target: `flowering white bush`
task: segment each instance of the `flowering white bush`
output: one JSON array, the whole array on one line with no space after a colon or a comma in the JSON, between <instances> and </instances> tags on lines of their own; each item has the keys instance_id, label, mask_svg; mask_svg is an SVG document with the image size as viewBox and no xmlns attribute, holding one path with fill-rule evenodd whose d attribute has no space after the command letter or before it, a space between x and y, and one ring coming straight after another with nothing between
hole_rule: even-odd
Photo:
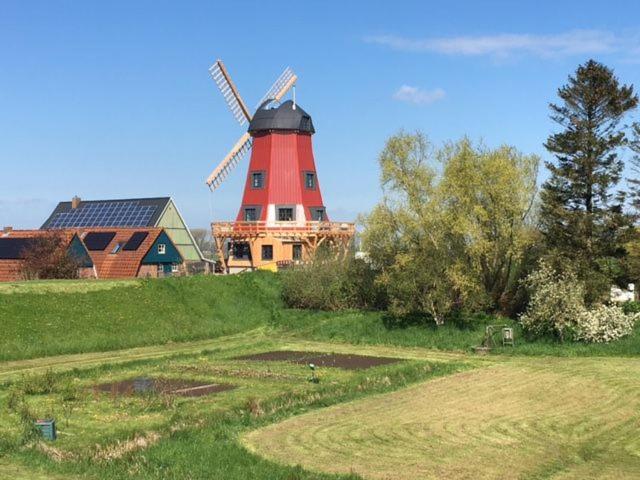
<instances>
[{"instance_id":1,"label":"flowering white bush","mask_svg":"<svg viewBox=\"0 0 640 480\"><path fill-rule=\"evenodd\" d=\"M526 312L519 318L525 331L536 336L554 336L561 340L573 340L591 343L601 343L613 341L631 333L635 324L640 318L640 313L627 314L618 306L599 305L588 311L584 303L585 286L570 272L562 274L555 271L547 264L542 262L538 270L534 271L526 278L525 284L532 294Z\"/></svg>"},{"instance_id":2,"label":"flowering white bush","mask_svg":"<svg viewBox=\"0 0 640 480\"><path fill-rule=\"evenodd\" d=\"M621 307L615 306L600 305L591 310L584 310L579 316L577 320L577 328L576 339L591 343L602 343L616 340L631 333L636 322L640 317L640 313L630 314L625 314Z\"/></svg>"},{"instance_id":3,"label":"flowering white bush","mask_svg":"<svg viewBox=\"0 0 640 480\"><path fill-rule=\"evenodd\" d=\"M526 312L519 318L525 331L536 336L554 336L562 341L574 338L577 330L577 320L585 310L584 301L584 287L572 272L561 274L557 273L547 264L543 262L538 269L530 274L525 280L525 284L530 291L530 300Z\"/></svg>"}]
</instances>

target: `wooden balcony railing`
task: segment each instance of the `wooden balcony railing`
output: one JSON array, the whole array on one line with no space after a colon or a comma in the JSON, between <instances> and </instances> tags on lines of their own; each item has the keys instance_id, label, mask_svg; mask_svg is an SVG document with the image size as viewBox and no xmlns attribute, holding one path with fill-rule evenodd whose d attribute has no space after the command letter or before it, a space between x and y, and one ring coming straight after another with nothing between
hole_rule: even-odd
<instances>
[{"instance_id":1,"label":"wooden balcony railing","mask_svg":"<svg viewBox=\"0 0 640 480\"><path fill-rule=\"evenodd\" d=\"M266 221L239 221L237 222L212 222L212 231L215 236L253 235L266 234L280 234L285 235L289 234L294 235L298 234L319 235L352 236L355 234L355 224L343 222L332 222L310 221L302 223L296 222L275 222L268 225Z\"/></svg>"}]
</instances>

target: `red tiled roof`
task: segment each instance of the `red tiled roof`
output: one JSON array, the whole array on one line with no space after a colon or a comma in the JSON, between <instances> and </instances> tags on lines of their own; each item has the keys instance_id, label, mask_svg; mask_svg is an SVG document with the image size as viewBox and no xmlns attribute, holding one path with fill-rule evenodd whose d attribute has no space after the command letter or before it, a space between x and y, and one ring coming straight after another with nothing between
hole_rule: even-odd
<instances>
[{"instance_id":1,"label":"red tiled roof","mask_svg":"<svg viewBox=\"0 0 640 480\"><path fill-rule=\"evenodd\" d=\"M136 277L140 268L143 259L157 238L163 230L162 228L111 228L107 227L103 228L96 228L78 229L77 232L82 240L88 232L113 232L116 234L103 251L90 250L89 253L92 259L99 278L125 278ZM148 235L136 250L123 250L122 248L135 232L147 232ZM121 247L116 253L112 253L118 243Z\"/></svg>"}]
</instances>

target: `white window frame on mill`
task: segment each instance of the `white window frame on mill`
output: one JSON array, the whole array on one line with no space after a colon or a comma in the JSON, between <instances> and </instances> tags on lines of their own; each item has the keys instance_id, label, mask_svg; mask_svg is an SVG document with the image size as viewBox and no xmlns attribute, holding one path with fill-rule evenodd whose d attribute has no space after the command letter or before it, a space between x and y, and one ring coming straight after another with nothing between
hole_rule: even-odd
<instances>
[{"instance_id":1,"label":"white window frame on mill","mask_svg":"<svg viewBox=\"0 0 640 480\"><path fill-rule=\"evenodd\" d=\"M157 252L159 255L163 255L166 254L166 244L160 243L157 247Z\"/></svg>"}]
</instances>

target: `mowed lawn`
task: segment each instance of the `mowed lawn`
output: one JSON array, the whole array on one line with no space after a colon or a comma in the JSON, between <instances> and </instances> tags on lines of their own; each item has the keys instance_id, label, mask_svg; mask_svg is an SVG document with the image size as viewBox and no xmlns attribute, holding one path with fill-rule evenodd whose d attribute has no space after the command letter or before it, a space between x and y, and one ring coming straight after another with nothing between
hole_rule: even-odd
<instances>
[{"instance_id":1,"label":"mowed lawn","mask_svg":"<svg viewBox=\"0 0 640 480\"><path fill-rule=\"evenodd\" d=\"M311 412L246 434L242 442L251 450L277 462L301 466L310 470L337 473L355 473L371 479L478 479L482 478L501 479L605 479L640 478L640 359L592 358L572 359L531 358L505 361L495 365L436 379L392 393L372 397Z\"/></svg>"}]
</instances>

